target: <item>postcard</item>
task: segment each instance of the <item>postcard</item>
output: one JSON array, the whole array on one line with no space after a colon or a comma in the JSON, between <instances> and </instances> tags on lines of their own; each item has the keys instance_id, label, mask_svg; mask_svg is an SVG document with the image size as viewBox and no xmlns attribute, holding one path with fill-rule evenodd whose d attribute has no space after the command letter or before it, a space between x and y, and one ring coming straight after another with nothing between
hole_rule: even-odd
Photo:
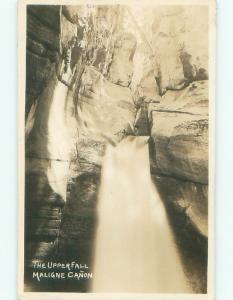
<instances>
[{"instance_id":1,"label":"postcard","mask_svg":"<svg viewBox=\"0 0 233 300\"><path fill-rule=\"evenodd\" d=\"M19 192L18 299L156 299L214 299L214 131L215 41L215 2L210 0L150 1L48 0L20 0L18 9L19 143Z\"/></svg>"}]
</instances>

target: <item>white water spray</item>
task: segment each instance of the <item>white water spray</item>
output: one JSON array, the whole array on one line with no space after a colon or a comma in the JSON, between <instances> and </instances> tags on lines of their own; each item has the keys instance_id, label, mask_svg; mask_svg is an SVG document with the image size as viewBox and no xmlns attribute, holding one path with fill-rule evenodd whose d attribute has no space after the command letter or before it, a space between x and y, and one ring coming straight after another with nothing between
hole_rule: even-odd
<instances>
[{"instance_id":1,"label":"white water spray","mask_svg":"<svg viewBox=\"0 0 233 300\"><path fill-rule=\"evenodd\" d=\"M183 272L181 262L167 218L164 206L151 180L147 139L146 137L128 137L115 147L108 146L103 163L101 183L98 202L98 225L96 238L92 292L107 292L172 293L183 293L190 292L187 285L185 276Z\"/></svg>"}]
</instances>

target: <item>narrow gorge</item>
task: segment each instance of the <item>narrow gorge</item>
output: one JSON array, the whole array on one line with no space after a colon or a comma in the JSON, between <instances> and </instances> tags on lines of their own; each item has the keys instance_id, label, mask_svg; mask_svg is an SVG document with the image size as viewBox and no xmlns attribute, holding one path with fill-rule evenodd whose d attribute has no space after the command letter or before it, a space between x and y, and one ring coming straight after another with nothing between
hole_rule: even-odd
<instances>
[{"instance_id":1,"label":"narrow gorge","mask_svg":"<svg viewBox=\"0 0 233 300\"><path fill-rule=\"evenodd\" d=\"M31 282L32 262L54 260L65 262L76 260L93 268L94 244L98 221L97 210L102 168L107 144L114 148L131 138L145 138L148 144L150 176L161 200L177 247L185 276L193 293L207 293L208 227L208 114L209 110L208 51L208 8L204 6L153 6L144 8L120 5L47 6L27 5L27 64L25 122L26 168L25 181L25 276L29 290L59 291L88 292L93 284L86 280L64 282ZM144 170L138 160L142 157L132 154L129 158L133 172L141 172L139 178L143 178ZM142 180L140 188L147 190Z\"/></svg>"}]
</instances>

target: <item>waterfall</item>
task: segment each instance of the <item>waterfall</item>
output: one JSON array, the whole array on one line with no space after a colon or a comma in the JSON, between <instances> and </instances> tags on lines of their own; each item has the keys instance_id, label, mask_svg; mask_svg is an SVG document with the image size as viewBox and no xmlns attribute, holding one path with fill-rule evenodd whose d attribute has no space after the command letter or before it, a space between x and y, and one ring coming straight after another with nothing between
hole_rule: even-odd
<instances>
[{"instance_id":1,"label":"waterfall","mask_svg":"<svg viewBox=\"0 0 233 300\"><path fill-rule=\"evenodd\" d=\"M107 147L103 163L97 210L98 218L98 226L96 235L94 261L92 292L112 292L165 293L185 293L190 292L182 267L181 262L163 204L157 191L151 179L149 162L148 137L131 137L126 138L114 148L111 144Z\"/></svg>"},{"instance_id":2,"label":"waterfall","mask_svg":"<svg viewBox=\"0 0 233 300\"><path fill-rule=\"evenodd\" d=\"M50 98L51 103L49 109L47 124L47 146L48 154L50 159L50 163L47 172L47 177L50 185L53 191L60 195L66 202L67 176L68 178L70 153L74 143L75 133L75 119L72 114L73 98L73 93L69 90L67 86L61 82L57 80L54 89L51 99Z\"/></svg>"}]
</instances>

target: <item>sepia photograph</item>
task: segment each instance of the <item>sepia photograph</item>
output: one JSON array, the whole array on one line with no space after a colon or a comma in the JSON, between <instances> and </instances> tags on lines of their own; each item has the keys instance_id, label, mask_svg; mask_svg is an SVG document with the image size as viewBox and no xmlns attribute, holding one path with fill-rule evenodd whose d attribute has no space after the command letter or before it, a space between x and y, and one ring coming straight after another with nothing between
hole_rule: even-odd
<instances>
[{"instance_id":1,"label":"sepia photograph","mask_svg":"<svg viewBox=\"0 0 233 300\"><path fill-rule=\"evenodd\" d=\"M188 299L192 295L203 295L203 299L212 299L213 258L213 227L214 203L213 186L214 170L213 166L214 72L214 1L200 1L140 2L134 1L97 3L93 1L51 2L22 1L19 7L19 30L20 122L19 131L20 143L19 156L20 160L19 231L19 292L22 299L34 299L33 295L42 293L49 299L53 295L86 294L171 295L184 295L188 296L167 299Z\"/></svg>"}]
</instances>

